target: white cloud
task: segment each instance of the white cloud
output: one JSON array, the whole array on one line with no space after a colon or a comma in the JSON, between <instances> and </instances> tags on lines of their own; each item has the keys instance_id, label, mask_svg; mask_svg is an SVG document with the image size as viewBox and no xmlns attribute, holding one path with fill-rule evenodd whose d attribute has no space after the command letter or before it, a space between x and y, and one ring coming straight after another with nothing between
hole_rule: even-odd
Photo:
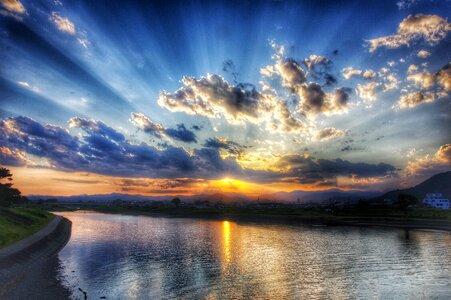
<instances>
[{"instance_id":1,"label":"white cloud","mask_svg":"<svg viewBox=\"0 0 451 300\"><path fill-rule=\"evenodd\" d=\"M20 86L30 88L30 86L28 82L17 81L19 82L17 82Z\"/></svg>"},{"instance_id":2,"label":"white cloud","mask_svg":"<svg viewBox=\"0 0 451 300\"><path fill-rule=\"evenodd\" d=\"M412 81L417 85L425 89L429 89L429 88L433 87L435 80L435 75L429 72L426 71L418 73L407 75L407 80Z\"/></svg>"},{"instance_id":3,"label":"white cloud","mask_svg":"<svg viewBox=\"0 0 451 300\"><path fill-rule=\"evenodd\" d=\"M416 72L417 70L418 72L418 66L414 64L413 64L409 66L407 70L407 74L412 74Z\"/></svg>"},{"instance_id":4,"label":"white cloud","mask_svg":"<svg viewBox=\"0 0 451 300\"><path fill-rule=\"evenodd\" d=\"M64 17L63 17L56 12L52 12L50 19L57 27L60 31L63 31L68 33L72 35L74 35L76 32L75 26L68 18Z\"/></svg>"},{"instance_id":5,"label":"white cloud","mask_svg":"<svg viewBox=\"0 0 451 300\"><path fill-rule=\"evenodd\" d=\"M426 177L430 176L439 172L449 171L451 166L451 144L443 144L434 154L430 154L420 157L408 162L405 170L406 176L412 177L413 176L422 176Z\"/></svg>"},{"instance_id":6,"label":"white cloud","mask_svg":"<svg viewBox=\"0 0 451 300\"><path fill-rule=\"evenodd\" d=\"M350 66L351 67L347 67L342 70L342 74L345 79L349 79L354 76L358 76L362 74L362 71L354 68Z\"/></svg>"},{"instance_id":7,"label":"white cloud","mask_svg":"<svg viewBox=\"0 0 451 300\"><path fill-rule=\"evenodd\" d=\"M380 47L397 48L404 45L409 46L413 42L422 38L431 45L435 45L446 37L448 31L451 30L451 24L445 19L436 15L430 15L418 14L416 15L410 15L401 22L398 27L397 33L395 34L368 40L370 47L370 52L373 52Z\"/></svg>"},{"instance_id":8,"label":"white cloud","mask_svg":"<svg viewBox=\"0 0 451 300\"><path fill-rule=\"evenodd\" d=\"M22 3L18 0L0 0L0 5L2 6L10 12L13 13L22 14L26 13L26 10Z\"/></svg>"},{"instance_id":9,"label":"white cloud","mask_svg":"<svg viewBox=\"0 0 451 300\"><path fill-rule=\"evenodd\" d=\"M368 82L370 83L362 84L357 84L356 88L358 96L367 102L371 102L375 100L376 100L376 90L380 85L380 83L374 82Z\"/></svg>"},{"instance_id":10,"label":"white cloud","mask_svg":"<svg viewBox=\"0 0 451 300\"><path fill-rule=\"evenodd\" d=\"M419 52L418 50L417 57L422 58L426 58L430 56L432 54L428 51L424 50L420 50Z\"/></svg>"},{"instance_id":11,"label":"white cloud","mask_svg":"<svg viewBox=\"0 0 451 300\"><path fill-rule=\"evenodd\" d=\"M156 123L152 121L143 114L141 113L132 112L131 114L130 121L137 127L141 129L145 132L153 135L159 138L161 138L165 133L165 128L160 124Z\"/></svg>"},{"instance_id":12,"label":"white cloud","mask_svg":"<svg viewBox=\"0 0 451 300\"><path fill-rule=\"evenodd\" d=\"M436 99L435 98L433 93L420 92L418 91L416 92L410 93L406 95L401 96L400 100L398 102L398 107L402 109L409 108L413 108L419 105L425 103L432 102Z\"/></svg>"},{"instance_id":13,"label":"white cloud","mask_svg":"<svg viewBox=\"0 0 451 300\"><path fill-rule=\"evenodd\" d=\"M329 128L325 128L317 132L316 138L321 141L326 141L340 137L341 137L344 135L344 131L331 127L327 127Z\"/></svg>"},{"instance_id":14,"label":"white cloud","mask_svg":"<svg viewBox=\"0 0 451 300\"><path fill-rule=\"evenodd\" d=\"M372 71L374 70L368 69L370 70L365 70L365 71L362 76L363 76L364 79L373 79L377 76L376 72Z\"/></svg>"}]
</instances>

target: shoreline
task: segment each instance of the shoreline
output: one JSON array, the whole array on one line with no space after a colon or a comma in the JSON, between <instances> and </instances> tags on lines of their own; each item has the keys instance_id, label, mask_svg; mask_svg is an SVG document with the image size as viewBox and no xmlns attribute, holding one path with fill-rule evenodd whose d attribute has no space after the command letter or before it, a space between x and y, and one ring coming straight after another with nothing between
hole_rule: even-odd
<instances>
[{"instance_id":1,"label":"shoreline","mask_svg":"<svg viewBox=\"0 0 451 300\"><path fill-rule=\"evenodd\" d=\"M0 251L0 299L65 299L69 298L71 294L69 290L63 286L57 275L60 264L57 253L66 245L70 238L71 234L71 222L67 219L56 215L54 220L44 228L29 237L5 248Z\"/></svg>"},{"instance_id":2,"label":"shoreline","mask_svg":"<svg viewBox=\"0 0 451 300\"><path fill-rule=\"evenodd\" d=\"M236 222L252 222L278 224L297 224L317 226L339 226L384 227L405 229L436 230L451 232L451 222L442 220L405 218L393 217L372 217L350 216L313 216L291 215L269 214L240 214L193 212L188 213L180 212L165 212L130 210L117 211L113 210L91 208L85 211L93 211L103 213L130 215L137 215L155 217L180 218L194 218L206 220L226 220Z\"/></svg>"}]
</instances>

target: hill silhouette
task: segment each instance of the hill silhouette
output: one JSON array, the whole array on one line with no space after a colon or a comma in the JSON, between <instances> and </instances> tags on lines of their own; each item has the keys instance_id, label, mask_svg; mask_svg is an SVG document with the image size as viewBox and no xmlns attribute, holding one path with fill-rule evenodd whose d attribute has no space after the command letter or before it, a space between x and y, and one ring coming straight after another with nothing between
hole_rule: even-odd
<instances>
[{"instance_id":1,"label":"hill silhouette","mask_svg":"<svg viewBox=\"0 0 451 300\"><path fill-rule=\"evenodd\" d=\"M441 193L446 198L451 198L451 171L447 171L449 172L440 173L433 176L419 184L415 186L410 188L391 191L384 194L380 198L385 199L389 199L396 200L399 194L407 194L415 196L417 199L422 200L427 193Z\"/></svg>"}]
</instances>

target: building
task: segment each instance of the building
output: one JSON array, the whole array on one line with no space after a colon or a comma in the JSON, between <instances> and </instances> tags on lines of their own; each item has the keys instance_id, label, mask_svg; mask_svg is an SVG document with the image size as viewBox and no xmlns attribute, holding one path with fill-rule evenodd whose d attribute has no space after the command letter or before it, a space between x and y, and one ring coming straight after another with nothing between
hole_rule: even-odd
<instances>
[{"instance_id":1,"label":"building","mask_svg":"<svg viewBox=\"0 0 451 300\"><path fill-rule=\"evenodd\" d=\"M449 209L449 200L445 198L442 197L444 196L440 193L428 193L424 199L423 202L424 204L429 206L433 208L442 209Z\"/></svg>"}]
</instances>

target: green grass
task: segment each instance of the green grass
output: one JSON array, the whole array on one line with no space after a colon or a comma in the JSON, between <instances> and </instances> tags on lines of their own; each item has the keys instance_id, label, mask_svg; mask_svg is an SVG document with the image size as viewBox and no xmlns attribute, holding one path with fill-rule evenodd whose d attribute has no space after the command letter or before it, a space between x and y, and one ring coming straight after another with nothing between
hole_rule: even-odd
<instances>
[{"instance_id":1,"label":"green grass","mask_svg":"<svg viewBox=\"0 0 451 300\"><path fill-rule=\"evenodd\" d=\"M451 210L443 210L424 208L409 209L406 214L404 211L392 208L378 209L348 209L329 211L319 208L286 208L282 207L276 208L237 208L233 207L217 208L206 208L200 209L189 207L185 208L165 207L143 207L121 206L107 206L100 205L96 206L83 207L81 208L110 213L130 213L147 214L160 213L175 216L211 217L230 216L239 216L246 217L259 216L297 218L318 218L335 220L339 219L360 218L402 219L411 220L431 220L451 222Z\"/></svg>"},{"instance_id":2,"label":"green grass","mask_svg":"<svg viewBox=\"0 0 451 300\"><path fill-rule=\"evenodd\" d=\"M32 208L0 208L0 249L22 239L38 231L50 222L54 217L54 215L40 209Z\"/></svg>"}]
</instances>

